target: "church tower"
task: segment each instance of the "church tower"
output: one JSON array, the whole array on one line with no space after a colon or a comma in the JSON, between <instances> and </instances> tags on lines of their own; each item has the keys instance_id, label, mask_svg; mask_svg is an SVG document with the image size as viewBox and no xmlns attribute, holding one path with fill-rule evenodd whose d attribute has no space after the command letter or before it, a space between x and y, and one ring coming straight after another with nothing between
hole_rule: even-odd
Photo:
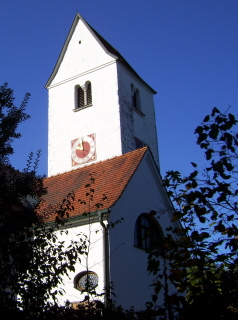
<instances>
[{"instance_id":1,"label":"church tower","mask_svg":"<svg viewBox=\"0 0 238 320\"><path fill-rule=\"evenodd\" d=\"M69 210L66 228L68 232L66 236L58 232L58 239L66 244L72 239L76 241L78 235L85 235L88 240L87 254L81 254L80 259L76 262L75 267L63 281L65 293L62 303L67 300L74 304L84 300L85 291L88 287L88 276L93 278L91 290L95 290L99 293L105 292L105 304L109 295L112 282L116 295L116 303L126 308L133 306L137 309L143 308L145 302L149 301L153 291L151 286L153 275L147 275L147 252L155 238L161 244L167 228L171 226L173 208L164 188L158 168L158 151L156 125L153 98L155 91L144 81L139 76L122 56L78 14L77 14L54 69L46 85L49 92L48 178L43 181L48 192L44 197L44 206L51 209L59 206L68 195L73 193L72 202L73 210ZM49 224L55 219L55 215L47 217ZM159 213L160 217L158 220L155 212Z\"/></svg>"},{"instance_id":2,"label":"church tower","mask_svg":"<svg viewBox=\"0 0 238 320\"><path fill-rule=\"evenodd\" d=\"M49 109L48 113L49 123L48 150L48 175L51 176L90 164L124 154L144 146L149 146L156 163L158 164L158 151L153 96L156 92L144 81L138 75L117 50L116 50L84 20L81 16L77 14L53 71L46 85L49 92Z\"/></svg>"}]
</instances>

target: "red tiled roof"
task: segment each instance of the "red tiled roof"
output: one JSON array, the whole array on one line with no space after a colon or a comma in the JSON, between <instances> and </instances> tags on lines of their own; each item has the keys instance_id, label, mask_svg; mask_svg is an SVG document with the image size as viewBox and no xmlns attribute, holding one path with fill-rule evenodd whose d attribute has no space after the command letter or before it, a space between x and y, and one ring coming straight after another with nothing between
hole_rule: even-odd
<instances>
[{"instance_id":1,"label":"red tiled roof","mask_svg":"<svg viewBox=\"0 0 238 320\"><path fill-rule=\"evenodd\" d=\"M56 206L63 203L62 202L70 192L74 193L75 197L73 202L74 210L70 212L70 217L81 215L86 212L95 212L95 211L109 208L119 199L128 183L138 166L148 148L145 147L114 158L77 169L44 179L44 186L47 187L48 193L43 198L44 202L42 208L44 209L50 206L54 208ZM50 215L47 219L47 221L53 221L56 215Z\"/></svg>"}]
</instances>

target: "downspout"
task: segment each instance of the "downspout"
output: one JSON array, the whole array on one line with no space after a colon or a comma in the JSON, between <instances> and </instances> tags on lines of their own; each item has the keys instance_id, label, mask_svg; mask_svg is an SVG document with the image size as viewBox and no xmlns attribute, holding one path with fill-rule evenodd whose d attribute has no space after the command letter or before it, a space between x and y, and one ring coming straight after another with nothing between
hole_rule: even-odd
<instances>
[{"instance_id":1,"label":"downspout","mask_svg":"<svg viewBox=\"0 0 238 320\"><path fill-rule=\"evenodd\" d=\"M99 211L98 212L99 221L103 229L103 270L105 282L105 300L104 300L106 308L108 305L109 299L111 298L110 287L110 274L109 255L109 236L108 227L104 224L103 219L103 215L107 213L110 213L111 211L110 209L107 209Z\"/></svg>"}]
</instances>

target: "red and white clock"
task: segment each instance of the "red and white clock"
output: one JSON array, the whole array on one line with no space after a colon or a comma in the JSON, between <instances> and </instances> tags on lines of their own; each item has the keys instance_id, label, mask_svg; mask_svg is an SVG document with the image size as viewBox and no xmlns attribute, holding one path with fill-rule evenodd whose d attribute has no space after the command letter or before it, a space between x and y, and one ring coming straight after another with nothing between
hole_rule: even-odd
<instances>
[{"instance_id":1,"label":"red and white clock","mask_svg":"<svg viewBox=\"0 0 238 320\"><path fill-rule=\"evenodd\" d=\"M96 159L96 149L95 134L89 134L91 135L84 136L71 141L71 156L72 166L73 166L85 163L92 161Z\"/></svg>"}]
</instances>

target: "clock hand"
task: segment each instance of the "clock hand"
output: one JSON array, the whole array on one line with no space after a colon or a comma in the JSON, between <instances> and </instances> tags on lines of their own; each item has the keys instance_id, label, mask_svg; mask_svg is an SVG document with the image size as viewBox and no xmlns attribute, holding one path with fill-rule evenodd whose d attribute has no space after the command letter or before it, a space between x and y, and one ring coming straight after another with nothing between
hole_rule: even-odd
<instances>
[{"instance_id":1,"label":"clock hand","mask_svg":"<svg viewBox=\"0 0 238 320\"><path fill-rule=\"evenodd\" d=\"M82 145L78 145L76 148L76 150L83 150L83 149Z\"/></svg>"},{"instance_id":2,"label":"clock hand","mask_svg":"<svg viewBox=\"0 0 238 320\"><path fill-rule=\"evenodd\" d=\"M84 145L83 140L81 137L81 142L79 144L76 148L78 150L84 150Z\"/></svg>"}]
</instances>

